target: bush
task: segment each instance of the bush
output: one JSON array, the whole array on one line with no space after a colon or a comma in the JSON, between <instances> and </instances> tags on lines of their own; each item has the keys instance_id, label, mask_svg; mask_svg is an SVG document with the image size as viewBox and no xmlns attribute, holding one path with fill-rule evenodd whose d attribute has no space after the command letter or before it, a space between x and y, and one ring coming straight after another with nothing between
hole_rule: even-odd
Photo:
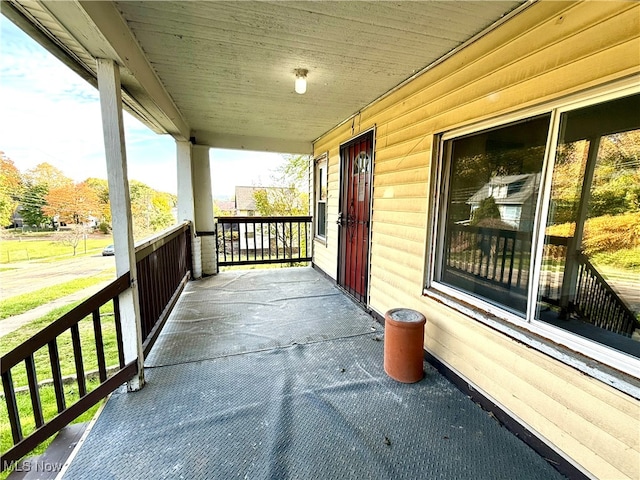
<instances>
[{"instance_id":1,"label":"bush","mask_svg":"<svg viewBox=\"0 0 640 480\"><path fill-rule=\"evenodd\" d=\"M104 222L101 222L98 226L99 231L104 234L109 234L111 229L108 223Z\"/></svg>"}]
</instances>

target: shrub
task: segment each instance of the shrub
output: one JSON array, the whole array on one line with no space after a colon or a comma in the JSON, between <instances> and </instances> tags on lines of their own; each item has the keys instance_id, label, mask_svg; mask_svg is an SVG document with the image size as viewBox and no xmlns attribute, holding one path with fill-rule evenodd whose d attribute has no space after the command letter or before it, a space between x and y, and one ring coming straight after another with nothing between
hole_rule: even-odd
<instances>
[{"instance_id":1,"label":"shrub","mask_svg":"<svg viewBox=\"0 0 640 480\"><path fill-rule=\"evenodd\" d=\"M101 222L98 226L99 231L104 234L109 234L109 233L111 229L108 223L104 222Z\"/></svg>"}]
</instances>

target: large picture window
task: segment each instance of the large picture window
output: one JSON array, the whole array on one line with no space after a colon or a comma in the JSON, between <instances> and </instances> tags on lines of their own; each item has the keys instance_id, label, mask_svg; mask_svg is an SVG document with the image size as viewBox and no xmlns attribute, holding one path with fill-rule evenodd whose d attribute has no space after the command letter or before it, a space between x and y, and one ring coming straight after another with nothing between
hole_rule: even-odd
<instances>
[{"instance_id":1,"label":"large picture window","mask_svg":"<svg viewBox=\"0 0 640 480\"><path fill-rule=\"evenodd\" d=\"M519 318L533 330L585 345L596 345L593 351L608 351L640 358L640 116L640 94L572 109L559 110L513 123L458 136L443 136L438 189L438 205L432 246L435 260L428 286L497 314L507 320Z\"/></svg>"},{"instance_id":2,"label":"large picture window","mask_svg":"<svg viewBox=\"0 0 640 480\"><path fill-rule=\"evenodd\" d=\"M437 280L523 315L526 311L533 229L546 143L549 129L550 115L540 117L448 141L445 146L448 159L448 180L444 205L443 246Z\"/></svg>"}]
</instances>

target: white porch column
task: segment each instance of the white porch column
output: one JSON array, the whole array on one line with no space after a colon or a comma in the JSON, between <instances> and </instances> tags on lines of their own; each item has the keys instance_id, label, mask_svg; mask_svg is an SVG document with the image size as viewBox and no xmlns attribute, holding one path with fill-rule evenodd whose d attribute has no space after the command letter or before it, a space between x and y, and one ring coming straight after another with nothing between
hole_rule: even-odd
<instances>
[{"instance_id":1,"label":"white porch column","mask_svg":"<svg viewBox=\"0 0 640 480\"><path fill-rule=\"evenodd\" d=\"M202 278L201 238L196 236L195 208L194 203L194 190L192 160L192 144L188 141L177 141L177 194L178 198L177 213L177 218L179 222L187 220L192 222L192 274L194 278Z\"/></svg>"},{"instance_id":2,"label":"white porch column","mask_svg":"<svg viewBox=\"0 0 640 480\"><path fill-rule=\"evenodd\" d=\"M127 171L126 153L122 112L121 88L119 67L110 59L97 59L98 80L108 177L109 196L111 207L112 224L117 277L130 272L131 287L120 295L119 301L122 327L124 358L126 363L136 360L138 365L138 374L127 383L129 391L138 390L144 386L144 359L138 295L137 272L136 267L131 209Z\"/></svg>"},{"instance_id":3,"label":"white porch column","mask_svg":"<svg viewBox=\"0 0 640 480\"><path fill-rule=\"evenodd\" d=\"M213 232L215 228L213 205L209 151L209 147L205 146L195 145L192 147L193 161L194 203L195 209L195 221L198 231L205 232ZM201 244L202 275L213 275L217 273L216 243L216 236L200 236Z\"/></svg>"}]
</instances>

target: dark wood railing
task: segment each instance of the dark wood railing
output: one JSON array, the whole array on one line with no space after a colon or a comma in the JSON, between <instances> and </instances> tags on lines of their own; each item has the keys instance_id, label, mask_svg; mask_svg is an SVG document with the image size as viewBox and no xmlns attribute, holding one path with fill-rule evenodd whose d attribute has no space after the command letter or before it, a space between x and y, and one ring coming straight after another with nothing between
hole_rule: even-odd
<instances>
[{"instance_id":1,"label":"dark wood railing","mask_svg":"<svg viewBox=\"0 0 640 480\"><path fill-rule=\"evenodd\" d=\"M573 308L584 321L599 327L622 335L631 336L636 328L640 328L640 323L633 313L599 273L583 253L578 253L578 274L575 297L573 304Z\"/></svg>"},{"instance_id":2,"label":"dark wood railing","mask_svg":"<svg viewBox=\"0 0 640 480\"><path fill-rule=\"evenodd\" d=\"M136 260L139 298L143 344L145 356L148 354L178 298L191 275L192 268L191 245L191 231L189 222L175 227L171 228L136 246Z\"/></svg>"},{"instance_id":3,"label":"dark wood railing","mask_svg":"<svg viewBox=\"0 0 640 480\"><path fill-rule=\"evenodd\" d=\"M130 274L127 273L0 358L3 389L14 446L2 454L2 471L12 466L17 460L86 411L137 373L137 359L125 364L119 302L119 295L130 287ZM136 258L140 309L144 351L147 355L191 274L191 232L189 224L185 223L164 232L136 246ZM43 382L39 382L36 364L49 363L41 369L51 375L58 412L52 419L45 419L40 393ZM97 360L99 385L90 390L86 382L91 372L85 372L85 365L89 360L87 352L83 352L80 325L88 321L92 323L92 342L89 349ZM59 346L69 344L69 335L73 351L75 370L72 381L77 387L79 399L69 406L69 377L63 377L60 361ZM28 388L31 408L20 408L13 379L12 370L21 366L26 369L27 385L19 389ZM109 358L105 353L103 332L107 329L115 330L116 352ZM34 416L35 430L25 435L20 413ZM112 316L101 315L101 310L110 302L114 303ZM117 364L116 368L111 367L112 362Z\"/></svg>"},{"instance_id":4,"label":"dark wood railing","mask_svg":"<svg viewBox=\"0 0 640 480\"><path fill-rule=\"evenodd\" d=\"M292 216L290 217L218 217L216 221L217 257L219 266L287 263L308 262L312 260L310 249L312 241L312 216Z\"/></svg>"},{"instance_id":5,"label":"dark wood railing","mask_svg":"<svg viewBox=\"0 0 640 480\"><path fill-rule=\"evenodd\" d=\"M525 292L528 280L531 239L531 234L526 232L462 225L451 225L449 232L450 239L448 246L445 268L473 276L489 283L510 289Z\"/></svg>"},{"instance_id":6,"label":"dark wood railing","mask_svg":"<svg viewBox=\"0 0 640 480\"><path fill-rule=\"evenodd\" d=\"M585 322L619 334L630 336L636 328L640 328L640 323L626 304L598 272L585 255L579 252L575 255L574 268L567 263L572 237L547 236L544 247L539 289L542 301L552 305L560 306L567 315L574 311ZM508 290L524 291L528 277L530 249L530 234L498 229L459 225L451 227L446 268L470 275L485 282L496 284ZM567 271L577 267L577 276L565 278Z\"/></svg>"},{"instance_id":7,"label":"dark wood railing","mask_svg":"<svg viewBox=\"0 0 640 480\"><path fill-rule=\"evenodd\" d=\"M91 407L137 373L137 362L133 361L125 365L124 360L121 326L118 299L120 294L130 287L130 278L128 272L90 298L80 304L32 337L3 356L0 361L3 388L14 446L2 454L2 471L9 467L16 461ZM96 388L89 392L87 388L79 326L80 322L90 316L92 321L100 383ZM23 363L26 370L31 403L31 409L36 429L25 437L22 424L11 370ZM42 356L47 353L57 406L57 415L47 421L44 417L36 368L36 355ZM59 348L60 342L69 340L60 338L70 331L75 367L75 377L79 400L68 406L66 396L60 363ZM107 365L103 343L103 331L105 321L101 318L100 309L109 302L113 302L117 349L119 369L108 378ZM45 347L47 352L39 352Z\"/></svg>"}]
</instances>

